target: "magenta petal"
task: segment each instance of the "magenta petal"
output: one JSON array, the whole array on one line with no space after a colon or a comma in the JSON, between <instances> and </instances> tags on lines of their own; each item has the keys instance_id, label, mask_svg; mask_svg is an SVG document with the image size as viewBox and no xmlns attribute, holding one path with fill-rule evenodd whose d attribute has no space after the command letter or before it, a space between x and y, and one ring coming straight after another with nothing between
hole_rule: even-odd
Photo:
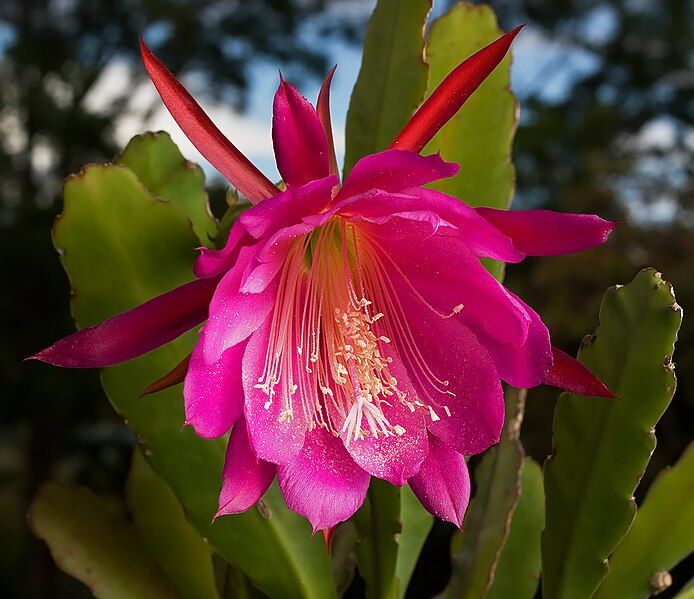
<instances>
[{"instance_id":1,"label":"magenta petal","mask_svg":"<svg viewBox=\"0 0 694 599\"><path fill-rule=\"evenodd\" d=\"M249 442L244 421L240 419L234 427L227 448L222 477L223 484L219 499L219 508L215 517L244 512L255 504L264 494L274 479L276 470L275 466L257 458Z\"/></svg>"},{"instance_id":2,"label":"magenta petal","mask_svg":"<svg viewBox=\"0 0 694 599\"><path fill-rule=\"evenodd\" d=\"M527 338L523 344L515 345L501 342L484 334L478 334L478 338L491 355L500 378L510 385L519 388L530 388L542 383L553 362L549 331L537 313L512 293L507 292L521 304L530 317L530 324Z\"/></svg>"},{"instance_id":3,"label":"magenta petal","mask_svg":"<svg viewBox=\"0 0 694 599\"><path fill-rule=\"evenodd\" d=\"M286 416L286 407L290 399L284 395L282 385L278 385L272 403L264 391L256 387L265 367L270 329L269 320L250 337L243 360L243 382L245 398L245 417L252 444L258 456L264 460L278 464L287 464L299 452L304 444L304 438L308 426L302 409L295 409L291 417Z\"/></svg>"},{"instance_id":4,"label":"magenta petal","mask_svg":"<svg viewBox=\"0 0 694 599\"><path fill-rule=\"evenodd\" d=\"M611 391L585 366L577 360L553 346L552 351L554 362L543 382L548 385L557 387L577 394L615 399L617 396Z\"/></svg>"},{"instance_id":5,"label":"magenta petal","mask_svg":"<svg viewBox=\"0 0 694 599\"><path fill-rule=\"evenodd\" d=\"M399 150L389 150L366 156L357 162L344 183L337 197L338 200L357 195L376 189L392 192L398 192L409 188L418 187L436 180L453 176L458 172L460 166L455 163L443 161L439 155L421 156L417 153Z\"/></svg>"},{"instance_id":6,"label":"magenta petal","mask_svg":"<svg viewBox=\"0 0 694 599\"><path fill-rule=\"evenodd\" d=\"M429 454L422 464L418 473L407 482L425 509L438 518L452 523L461 528L464 516L469 502L470 492L470 481L467 466L463 456L450 448L434 435L429 435Z\"/></svg>"},{"instance_id":7,"label":"magenta petal","mask_svg":"<svg viewBox=\"0 0 694 599\"><path fill-rule=\"evenodd\" d=\"M396 398L389 398L389 405L384 402L380 405L383 413L393 427L399 426L402 430L401 434L379 435L377 439L372 433L360 439L347 439L346 431L341 433L341 437L354 461L369 474L387 481L396 486L401 486L418 471L420 465L428 453L428 446L425 419L421 409L412 411ZM392 373L398 381L398 388L407 394L407 400L414 402L417 398L417 392L409 380L407 372L397 355L392 352L385 352L393 360L389 366Z\"/></svg>"},{"instance_id":8,"label":"magenta petal","mask_svg":"<svg viewBox=\"0 0 694 599\"><path fill-rule=\"evenodd\" d=\"M458 313L456 317L476 331L480 331L500 341L517 345L524 343L527 337L531 318L522 306L482 265L458 235L436 234L422 243L410 243L402 232L398 238L378 240L384 252L384 263L394 280L407 281L405 287L409 287L435 308L444 314L452 314L455 309ZM416 235L417 228L413 228L412 235Z\"/></svg>"},{"instance_id":9,"label":"magenta petal","mask_svg":"<svg viewBox=\"0 0 694 599\"><path fill-rule=\"evenodd\" d=\"M203 349L204 330L191 356L184 385L186 424L192 425L197 435L207 439L219 437L227 433L243 412L243 389L241 379L241 371L242 359L246 344L242 342L226 350L218 361L210 363L206 362Z\"/></svg>"},{"instance_id":10,"label":"magenta petal","mask_svg":"<svg viewBox=\"0 0 694 599\"><path fill-rule=\"evenodd\" d=\"M278 169L288 186L298 187L329 175L329 163L328 146L323 128L314 108L294 87L281 78L279 86L274 98L272 135Z\"/></svg>"},{"instance_id":11,"label":"magenta petal","mask_svg":"<svg viewBox=\"0 0 694 599\"><path fill-rule=\"evenodd\" d=\"M339 182L339 177L331 175L297 188L290 188L274 197L265 201L245 212L239 218L240 223L255 239L269 236L283 228L299 223L303 217L320 213L330 203L332 190Z\"/></svg>"},{"instance_id":12,"label":"magenta petal","mask_svg":"<svg viewBox=\"0 0 694 599\"><path fill-rule=\"evenodd\" d=\"M317 428L307 434L303 448L291 462L278 468L279 484L288 507L294 511L306 517L310 522L314 531L330 528L352 516L364 501L368 488L370 476L356 464L344 447L341 440L322 428Z\"/></svg>"},{"instance_id":13,"label":"magenta petal","mask_svg":"<svg viewBox=\"0 0 694 599\"><path fill-rule=\"evenodd\" d=\"M98 325L83 329L59 341L31 357L56 366L75 368L93 368L109 366L137 357L171 341L207 318L209 303L219 279L202 279L187 283L152 299L128 311L108 319Z\"/></svg>"},{"instance_id":14,"label":"magenta petal","mask_svg":"<svg viewBox=\"0 0 694 599\"><path fill-rule=\"evenodd\" d=\"M237 220L234 224L231 229L224 248L220 250L214 250L203 247L199 248L200 254L196 260L193 267L193 271L196 276L200 278L207 278L219 275L227 271L234 265L241 247L248 244L251 240L250 236Z\"/></svg>"},{"instance_id":15,"label":"magenta petal","mask_svg":"<svg viewBox=\"0 0 694 599\"><path fill-rule=\"evenodd\" d=\"M266 177L226 138L192 97L163 64L147 47L142 39L140 46L142 59L151 79L170 113L191 142L209 162L253 203L272 196L279 192L277 187Z\"/></svg>"},{"instance_id":16,"label":"magenta petal","mask_svg":"<svg viewBox=\"0 0 694 599\"><path fill-rule=\"evenodd\" d=\"M246 339L261 326L273 308L276 294L276 284L266 285L261 293L244 293L240 291L243 276L257 251L256 247L243 247L240 252L235 266L223 276L210 303L208 323L205 328L204 345L205 359L210 362L216 362L225 350Z\"/></svg>"},{"instance_id":17,"label":"magenta petal","mask_svg":"<svg viewBox=\"0 0 694 599\"><path fill-rule=\"evenodd\" d=\"M504 419L504 405L501 385L493 362L487 351L468 328L456 319L443 319L436 315L407 289L400 288L399 297L412 337L413 349L407 354L400 350L412 381L421 400L427 402L433 410L427 420L428 429L452 448L464 455L471 455L483 451L499 440ZM443 381L448 381L448 385L439 385L440 392L424 379L421 366L422 359L436 377ZM401 347L408 345L404 339L395 339L394 346ZM419 357L413 355L415 350Z\"/></svg>"},{"instance_id":18,"label":"magenta petal","mask_svg":"<svg viewBox=\"0 0 694 599\"><path fill-rule=\"evenodd\" d=\"M603 244L618 223L607 221L595 215L562 213L545 210L510 211L487 208L477 208L477 212L499 230L512 239L517 249L527 255L534 256L543 256L558 255L582 251Z\"/></svg>"}]
</instances>

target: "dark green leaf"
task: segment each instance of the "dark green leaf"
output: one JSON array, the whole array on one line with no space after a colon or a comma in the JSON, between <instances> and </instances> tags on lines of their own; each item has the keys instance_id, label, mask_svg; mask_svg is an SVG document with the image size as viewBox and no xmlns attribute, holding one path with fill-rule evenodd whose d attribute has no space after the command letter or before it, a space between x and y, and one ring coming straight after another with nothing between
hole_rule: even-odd
<instances>
[{"instance_id":1,"label":"dark green leaf","mask_svg":"<svg viewBox=\"0 0 694 599\"><path fill-rule=\"evenodd\" d=\"M419 556L428 535L433 525L433 517L422 506L410 488L406 484L401 491L401 513L402 531L398 537L398 553L396 567L396 573L401 597L404 597L405 593Z\"/></svg>"},{"instance_id":2,"label":"dark green leaf","mask_svg":"<svg viewBox=\"0 0 694 599\"><path fill-rule=\"evenodd\" d=\"M345 176L360 158L366 155L386 149L405 125L422 100L427 86L427 67L423 59L423 34L427 16L431 8L431 0L379 0L366 31L361 69L351 98L346 125L346 153L344 170Z\"/></svg>"},{"instance_id":3,"label":"dark green leaf","mask_svg":"<svg viewBox=\"0 0 694 599\"><path fill-rule=\"evenodd\" d=\"M518 437L524 409L525 391L510 388L506 395L506 425L500 443L485 454L475 470L476 492L464 518L462 533L457 533L453 538L451 547L452 559L452 575L445 596L452 598L472 598L483 597L490 586L501 550L508 535L512 515L520 494L520 477L524 454Z\"/></svg>"},{"instance_id":4,"label":"dark green leaf","mask_svg":"<svg viewBox=\"0 0 694 599\"><path fill-rule=\"evenodd\" d=\"M520 496L512 517L509 533L498 560L492 584L486 596L487 599L533 599L539 584L541 563L540 550L540 536L544 526L544 495L542 471L539 465L528 457L522 465Z\"/></svg>"},{"instance_id":5,"label":"dark green leaf","mask_svg":"<svg viewBox=\"0 0 694 599\"><path fill-rule=\"evenodd\" d=\"M662 471L649 490L645 500L639 510L627 535L610 558L610 569L595 597L605 599L618 596L624 599L645 598L654 592L652 578L660 572L667 572L694 551L694 464L694 445L690 445L674 468Z\"/></svg>"},{"instance_id":6,"label":"dark green leaf","mask_svg":"<svg viewBox=\"0 0 694 599\"><path fill-rule=\"evenodd\" d=\"M177 595L171 582L143 546L134 529L112 505L86 488L69 488L53 483L47 483L42 486L32 504L29 513L29 523L35 535L46 542L57 565L64 571L87 585L95 596L104 599L136 599L144 597L155 599L174 599Z\"/></svg>"},{"instance_id":7,"label":"dark green leaf","mask_svg":"<svg viewBox=\"0 0 694 599\"><path fill-rule=\"evenodd\" d=\"M216 598L217 594L212 564L212 548L198 534L186 519L181 506L176 497L164 481L151 469L138 450L135 450L129 475L126 485L126 500L138 535L149 552L167 574L181 597L193 599Z\"/></svg>"},{"instance_id":8,"label":"dark green leaf","mask_svg":"<svg viewBox=\"0 0 694 599\"><path fill-rule=\"evenodd\" d=\"M598 328L593 336L585 340L578 358L620 397L614 400L565 394L558 401L553 424L554 452L545 465L546 528L542 536L543 593L548 599L591 597L608 569L607 560L627 531L635 515L635 504L632 496L655 447L654 427L669 404L675 389L675 379L672 356L681 318L681 308L676 304L672 288L653 268L640 272L630 284L609 289L602 302Z\"/></svg>"}]
</instances>

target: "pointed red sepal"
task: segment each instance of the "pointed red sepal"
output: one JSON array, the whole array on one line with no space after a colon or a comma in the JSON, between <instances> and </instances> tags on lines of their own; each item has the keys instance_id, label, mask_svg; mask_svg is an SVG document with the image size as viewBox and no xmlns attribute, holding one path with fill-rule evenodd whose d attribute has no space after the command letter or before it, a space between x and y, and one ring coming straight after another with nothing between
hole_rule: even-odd
<instances>
[{"instance_id":1,"label":"pointed red sepal","mask_svg":"<svg viewBox=\"0 0 694 599\"><path fill-rule=\"evenodd\" d=\"M316 105L317 114L323 128L328 144L330 174L338 175L338 169L331 121L330 108L330 87L337 65L335 65L330 70L326 76L320 89Z\"/></svg>"},{"instance_id":2,"label":"pointed red sepal","mask_svg":"<svg viewBox=\"0 0 694 599\"><path fill-rule=\"evenodd\" d=\"M139 397L141 398L148 395L153 394L181 383L185 380L188 370L191 354L189 354L180 361L173 369L163 376L149 385L140 393Z\"/></svg>"},{"instance_id":3,"label":"pointed red sepal","mask_svg":"<svg viewBox=\"0 0 694 599\"><path fill-rule=\"evenodd\" d=\"M328 552L330 552L332 543L333 535L334 535L335 527L329 527L321 530L326 546Z\"/></svg>"},{"instance_id":4,"label":"pointed red sepal","mask_svg":"<svg viewBox=\"0 0 694 599\"><path fill-rule=\"evenodd\" d=\"M553 363L543 382L548 385L560 388L577 394L615 399L618 397L603 384L586 366L555 347L552 347Z\"/></svg>"},{"instance_id":5,"label":"pointed red sepal","mask_svg":"<svg viewBox=\"0 0 694 599\"><path fill-rule=\"evenodd\" d=\"M165 66L149 49L141 38L140 49L143 63L168 110L191 142L212 165L243 194L253 203L276 195L280 190L244 155L224 136L194 99Z\"/></svg>"},{"instance_id":6,"label":"pointed red sepal","mask_svg":"<svg viewBox=\"0 0 694 599\"><path fill-rule=\"evenodd\" d=\"M490 74L505 56L514 38L525 25L521 25L504 35L466 59L445 78L417 111L392 143L390 148L420 152L441 128L453 117L472 94Z\"/></svg>"}]
</instances>

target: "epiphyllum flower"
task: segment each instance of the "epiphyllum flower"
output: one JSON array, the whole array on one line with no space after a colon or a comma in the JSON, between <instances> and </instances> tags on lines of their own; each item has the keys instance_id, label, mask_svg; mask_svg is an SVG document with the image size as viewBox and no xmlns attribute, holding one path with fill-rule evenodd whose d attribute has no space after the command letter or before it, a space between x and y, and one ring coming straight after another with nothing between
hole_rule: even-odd
<instances>
[{"instance_id":1,"label":"epiphyllum flower","mask_svg":"<svg viewBox=\"0 0 694 599\"><path fill-rule=\"evenodd\" d=\"M502 59L518 28L459 65L421 107L388 150L361 159L340 186L332 141L328 104L329 74L315 108L282 79L274 99L273 138L278 168L288 188L281 192L228 141L160 61L142 44L143 61L167 108L200 152L255 205L236 221L222 250L203 249L193 268L197 279L92 328L70 335L34 357L52 364L71 367L103 367L146 353L206 320L193 354L153 388L184 380L186 420L202 438L220 437L231 430L218 515L245 511L261 497L276 475L288 506L307 517L315 529L326 529L350 517L364 500L371 475L401 486L407 482L430 513L460 525L469 497L469 479L463 456L481 452L498 441L504 417L501 381L526 389L544 382L586 394L612 396L581 364L551 346L548 330L534 310L496 281L480 264L481 257L516 263L526 256L554 255L587 249L602 244L614 225L595 216L534 211L512 212L472 207L423 185L456 174L458 165L418 153Z\"/></svg>"}]
</instances>

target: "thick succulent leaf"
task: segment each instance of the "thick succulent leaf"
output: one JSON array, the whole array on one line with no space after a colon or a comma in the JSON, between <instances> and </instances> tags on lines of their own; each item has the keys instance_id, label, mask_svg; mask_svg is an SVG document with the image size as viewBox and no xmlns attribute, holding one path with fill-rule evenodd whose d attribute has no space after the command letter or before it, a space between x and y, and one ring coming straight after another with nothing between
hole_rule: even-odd
<instances>
[{"instance_id":1,"label":"thick succulent leaf","mask_svg":"<svg viewBox=\"0 0 694 599\"><path fill-rule=\"evenodd\" d=\"M433 525L434 518L422 506L410 488L406 484L401 491L401 513L402 531L398 537L398 554L396 562L396 575L401 598L405 596L406 590L427 537Z\"/></svg>"},{"instance_id":2,"label":"thick succulent leaf","mask_svg":"<svg viewBox=\"0 0 694 599\"><path fill-rule=\"evenodd\" d=\"M452 576L444 596L452 598L475 598L484 596L491 584L500 553L508 536L512 517L520 494L521 472L524 453L518 437L524 411L525 390L509 389L506 394L506 422L501 441L484 455L475 470L476 493L471 502L463 522L463 532L455 535L451 542L452 564Z\"/></svg>"},{"instance_id":3,"label":"thick succulent leaf","mask_svg":"<svg viewBox=\"0 0 694 599\"><path fill-rule=\"evenodd\" d=\"M607 558L614 551L631 524L636 510L632 496L655 447L654 427L671 400L676 384L672 359L673 350L682 315L670 285L652 268L640 272L630 284L609 289L603 298L597 331L584 342L578 358L618 396L617 400L565 394L560 397L555 412L553 430L554 451L545 464L546 525L542 537L543 595L550 598L590 597L608 570Z\"/></svg>"},{"instance_id":4,"label":"thick succulent leaf","mask_svg":"<svg viewBox=\"0 0 694 599\"><path fill-rule=\"evenodd\" d=\"M40 489L30 508L28 516L29 524L35 535L46 542L57 565L64 571L87 585L95 597L106 599L116 599L146 597L154 599L172 599L178 596L172 583L163 571L150 556L131 526L115 507L86 488L70 488L54 483L46 483Z\"/></svg>"},{"instance_id":5,"label":"thick succulent leaf","mask_svg":"<svg viewBox=\"0 0 694 599\"><path fill-rule=\"evenodd\" d=\"M209 544L205 542L186 519L180 503L163 479L152 470L139 451L135 449L126 486L126 500L137 534L148 551L167 574L181 597L193 599L216 598L217 593L212 563L212 550Z\"/></svg>"},{"instance_id":6,"label":"thick succulent leaf","mask_svg":"<svg viewBox=\"0 0 694 599\"><path fill-rule=\"evenodd\" d=\"M444 160L460 163L461 169L456 176L433 183L432 187L459 198L470 205L508 209L515 185L515 171L510 158L512 142L517 122L517 103L510 89L510 70L511 58L510 53L467 101L459 111L436 135L423 153L440 152ZM502 32L499 28L493 11L489 6L460 3L433 23L427 46L427 61L429 65L428 96L449 73L465 59L500 36Z\"/></svg>"},{"instance_id":7,"label":"thick succulent leaf","mask_svg":"<svg viewBox=\"0 0 694 599\"><path fill-rule=\"evenodd\" d=\"M424 41L423 37L426 20L431 7L431 0L378 0L366 32L361 69L351 98L346 125L346 153L344 171L345 177L357 161L363 156L384 150L388 147L422 101L427 85L427 68L423 56Z\"/></svg>"},{"instance_id":8,"label":"thick succulent leaf","mask_svg":"<svg viewBox=\"0 0 694 599\"><path fill-rule=\"evenodd\" d=\"M625 599L645 598L654 592L651 580L658 572L667 572L694 551L694 464L694 444L691 444L673 468L663 471L650 488L643 504L640 508L627 535L610 558L610 569L594 597L605 599L618 596Z\"/></svg>"},{"instance_id":9,"label":"thick succulent leaf","mask_svg":"<svg viewBox=\"0 0 694 599\"><path fill-rule=\"evenodd\" d=\"M216 223L210 212L207 195L204 188L204 174L199 166L186 160L171 139L168 133L160 131L144 133L133 138L122 153L115 159L116 164L125 166L135 173L143 185L153 194L163 199L178 203L185 211L193 224L193 229L201 244L209 247L217 232Z\"/></svg>"},{"instance_id":10,"label":"thick succulent leaf","mask_svg":"<svg viewBox=\"0 0 694 599\"><path fill-rule=\"evenodd\" d=\"M353 579L356 568L356 560L355 549L356 545L359 540L359 535L356 525L352 519L338 525L334 530L331 542L330 554L337 593L340 597L346 592Z\"/></svg>"},{"instance_id":11,"label":"thick succulent leaf","mask_svg":"<svg viewBox=\"0 0 694 599\"><path fill-rule=\"evenodd\" d=\"M511 50L509 53L456 114L436 135L424 150L424 154L439 152L445 160L460 163L461 169L456 176L435 182L430 186L460 199L470 205L504 209L509 207L515 188L515 170L510 158L513 139L517 124L518 106L510 87ZM427 45L427 61L429 65L428 96L459 63L499 37L502 32L499 28L493 10L485 4L475 5L461 2L433 23ZM495 261L484 260L485 266L498 278L503 277L503 264Z\"/></svg>"},{"instance_id":12,"label":"thick succulent leaf","mask_svg":"<svg viewBox=\"0 0 694 599\"><path fill-rule=\"evenodd\" d=\"M355 549L359 572L366 583L366 594L369 599L394 599L400 595L396 575L398 548L397 535L401 534L402 526L399 516L401 509L401 490L387 482L372 477L366 500L354 518L360 538Z\"/></svg>"},{"instance_id":13,"label":"thick succulent leaf","mask_svg":"<svg viewBox=\"0 0 694 599\"><path fill-rule=\"evenodd\" d=\"M535 595L539 584L541 560L540 553L540 537L544 524L544 491L541 467L528 457L523 463L521 474L521 490L519 499L513 514L508 537L501 551L494 574L493 582L486 596L487 599L532 599Z\"/></svg>"},{"instance_id":14,"label":"thick succulent leaf","mask_svg":"<svg viewBox=\"0 0 694 599\"><path fill-rule=\"evenodd\" d=\"M334 594L328 556L321 538L311 538L310 528L304 519L286 509L278 489L273 487L266 495L262 508L211 522L216 511L224 453L224 440L206 441L197 437L190 428L180 430L184 421L182 392L179 386L142 399L137 396L153 380L169 371L192 349L197 334L193 331L154 352L103 371L102 380L110 401L136 434L147 461L176 494L193 526L228 561L247 575L256 586L268 594L289 597L329 597ZM132 172L120 166L93 166L65 182L65 209L54 229L54 239L73 287L73 312L79 328L89 326L189 280L197 242L188 218L181 207L171 202L161 202L147 192Z\"/></svg>"},{"instance_id":15,"label":"thick succulent leaf","mask_svg":"<svg viewBox=\"0 0 694 599\"><path fill-rule=\"evenodd\" d=\"M692 578L681 590L675 597L675 599L694 599L694 578Z\"/></svg>"}]
</instances>

